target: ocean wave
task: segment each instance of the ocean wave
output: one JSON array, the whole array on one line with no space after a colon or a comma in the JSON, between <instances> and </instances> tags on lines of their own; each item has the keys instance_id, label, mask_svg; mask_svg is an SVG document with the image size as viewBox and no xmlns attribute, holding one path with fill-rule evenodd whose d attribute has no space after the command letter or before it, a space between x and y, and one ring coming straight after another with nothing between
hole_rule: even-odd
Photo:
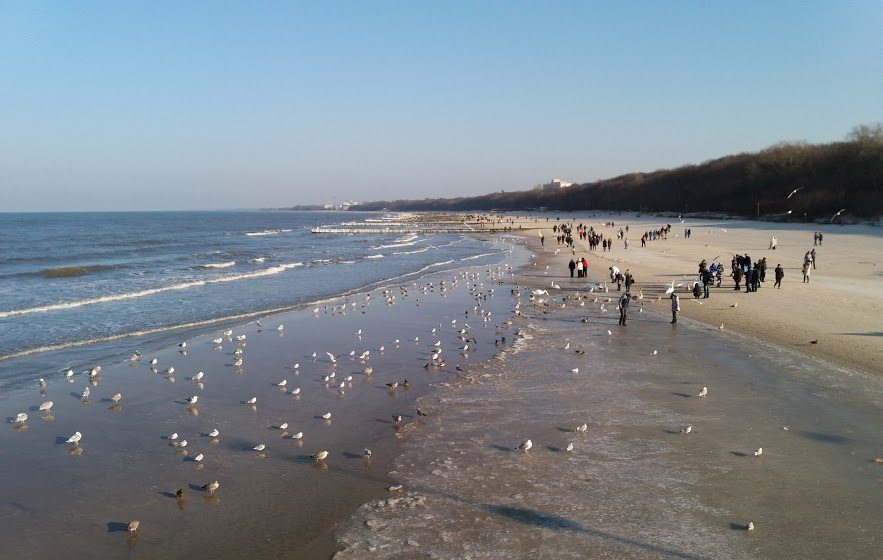
<instances>
[{"instance_id":1,"label":"ocean wave","mask_svg":"<svg viewBox=\"0 0 883 560\"><path fill-rule=\"evenodd\" d=\"M266 258L267 257L258 257L250 259L249 258L249 262L255 264L259 264L264 262Z\"/></svg>"},{"instance_id":2,"label":"ocean wave","mask_svg":"<svg viewBox=\"0 0 883 560\"><path fill-rule=\"evenodd\" d=\"M375 259L382 258L385 256L381 254L376 254L374 255L368 255L364 257L367 259Z\"/></svg>"},{"instance_id":3,"label":"ocean wave","mask_svg":"<svg viewBox=\"0 0 883 560\"><path fill-rule=\"evenodd\" d=\"M248 273L236 274L209 279L186 282L155 288L151 288L137 291L114 294L92 298L52 304L36 307L4 311L0 311L0 318L4 318L39 313L76 308L84 306L144 297L175 290L182 290L212 284L243 280L273 275L292 268L303 266L303 263L298 262L275 266Z\"/></svg>"},{"instance_id":4,"label":"ocean wave","mask_svg":"<svg viewBox=\"0 0 883 560\"><path fill-rule=\"evenodd\" d=\"M468 257L466 257L459 260L463 261L472 260L477 259L483 257L496 255L499 253L495 252L490 252L492 253L486 253Z\"/></svg>"},{"instance_id":5,"label":"ocean wave","mask_svg":"<svg viewBox=\"0 0 883 560\"><path fill-rule=\"evenodd\" d=\"M427 247L420 249L412 251L410 251L394 252L393 255L404 255L422 253L427 251L432 247Z\"/></svg>"},{"instance_id":6,"label":"ocean wave","mask_svg":"<svg viewBox=\"0 0 883 560\"><path fill-rule=\"evenodd\" d=\"M98 264L94 265L77 265L43 269L35 274L48 278L57 278L76 277L91 273L121 268L126 265L103 265Z\"/></svg>"},{"instance_id":7,"label":"ocean wave","mask_svg":"<svg viewBox=\"0 0 883 560\"><path fill-rule=\"evenodd\" d=\"M274 229L270 230L266 230L255 232L246 232L245 235L248 236L264 236L277 235L281 233L287 233L292 231L292 229Z\"/></svg>"},{"instance_id":8,"label":"ocean wave","mask_svg":"<svg viewBox=\"0 0 883 560\"><path fill-rule=\"evenodd\" d=\"M200 265L203 268L210 268L214 269L225 268L235 266L236 262L234 261L226 261L228 262L215 263L211 263Z\"/></svg>"}]
</instances>

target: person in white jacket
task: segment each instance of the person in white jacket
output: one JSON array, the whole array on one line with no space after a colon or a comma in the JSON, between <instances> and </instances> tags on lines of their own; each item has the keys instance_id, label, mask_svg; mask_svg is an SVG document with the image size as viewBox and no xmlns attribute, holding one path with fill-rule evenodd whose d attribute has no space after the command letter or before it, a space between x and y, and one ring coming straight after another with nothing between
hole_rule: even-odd
<instances>
[{"instance_id":1,"label":"person in white jacket","mask_svg":"<svg viewBox=\"0 0 883 560\"><path fill-rule=\"evenodd\" d=\"M679 298L677 294L671 293L671 303L672 319L671 324L677 323L677 315L680 308L679 302Z\"/></svg>"}]
</instances>

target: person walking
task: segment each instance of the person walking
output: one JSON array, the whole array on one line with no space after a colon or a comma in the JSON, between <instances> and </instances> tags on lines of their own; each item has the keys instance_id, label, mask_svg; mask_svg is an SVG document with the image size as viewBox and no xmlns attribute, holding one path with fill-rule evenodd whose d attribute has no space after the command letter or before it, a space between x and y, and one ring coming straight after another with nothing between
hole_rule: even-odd
<instances>
[{"instance_id":1,"label":"person walking","mask_svg":"<svg viewBox=\"0 0 883 560\"><path fill-rule=\"evenodd\" d=\"M625 275L625 280L624 282L627 294L629 291L630 293L630 289L632 285L633 285L635 281L633 276L627 268Z\"/></svg>"},{"instance_id":2,"label":"person walking","mask_svg":"<svg viewBox=\"0 0 883 560\"><path fill-rule=\"evenodd\" d=\"M714 281L714 277L712 272L707 268L702 274L703 294L703 298L709 298L710 286Z\"/></svg>"},{"instance_id":3,"label":"person walking","mask_svg":"<svg viewBox=\"0 0 883 560\"><path fill-rule=\"evenodd\" d=\"M784 276L784 271L780 264L777 264L777 266L775 269L775 282L774 287L781 288L781 282Z\"/></svg>"},{"instance_id":4,"label":"person walking","mask_svg":"<svg viewBox=\"0 0 883 560\"><path fill-rule=\"evenodd\" d=\"M810 256L813 270L814 269L816 269L816 253L815 249L811 249Z\"/></svg>"},{"instance_id":5,"label":"person walking","mask_svg":"<svg viewBox=\"0 0 883 560\"><path fill-rule=\"evenodd\" d=\"M576 264L572 257L568 265L568 266L570 273L570 277L573 278L574 276L574 272L576 268Z\"/></svg>"},{"instance_id":6,"label":"person walking","mask_svg":"<svg viewBox=\"0 0 883 560\"><path fill-rule=\"evenodd\" d=\"M619 313L620 311L619 325L626 326L627 315L627 311L631 300L630 295L627 291L626 293L623 293L619 300L618 305Z\"/></svg>"},{"instance_id":7,"label":"person walking","mask_svg":"<svg viewBox=\"0 0 883 560\"><path fill-rule=\"evenodd\" d=\"M803 283L809 283L811 267L810 261L805 261L802 267L803 277Z\"/></svg>"},{"instance_id":8,"label":"person walking","mask_svg":"<svg viewBox=\"0 0 883 560\"><path fill-rule=\"evenodd\" d=\"M679 310L680 312L679 298L677 294L671 293L671 303L672 319L671 324L677 324L677 315Z\"/></svg>"},{"instance_id":9,"label":"person walking","mask_svg":"<svg viewBox=\"0 0 883 560\"><path fill-rule=\"evenodd\" d=\"M743 270L741 267L737 267L733 273L733 277L735 282L735 286L734 291L740 291L740 284L742 280L743 276Z\"/></svg>"},{"instance_id":10,"label":"person walking","mask_svg":"<svg viewBox=\"0 0 883 560\"><path fill-rule=\"evenodd\" d=\"M577 259L576 265L577 275L578 279L583 277L583 268L581 259Z\"/></svg>"}]
</instances>

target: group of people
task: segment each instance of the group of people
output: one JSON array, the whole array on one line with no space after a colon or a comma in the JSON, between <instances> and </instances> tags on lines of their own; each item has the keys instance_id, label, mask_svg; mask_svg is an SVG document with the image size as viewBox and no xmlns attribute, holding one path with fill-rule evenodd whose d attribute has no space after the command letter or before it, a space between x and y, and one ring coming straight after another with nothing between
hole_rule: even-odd
<instances>
[{"instance_id":1,"label":"group of people","mask_svg":"<svg viewBox=\"0 0 883 560\"><path fill-rule=\"evenodd\" d=\"M585 257L582 257L575 260L572 258L569 263L568 266L570 273L570 277L573 279L574 275L575 270L577 274L577 278L587 277L588 269L588 265L587 261Z\"/></svg>"},{"instance_id":2,"label":"group of people","mask_svg":"<svg viewBox=\"0 0 883 560\"><path fill-rule=\"evenodd\" d=\"M666 226L655 230L649 230L644 232L641 238L641 246L645 247L647 242L656 240L661 239L667 239L667 236L671 229L671 225L667 224Z\"/></svg>"},{"instance_id":3,"label":"group of people","mask_svg":"<svg viewBox=\"0 0 883 560\"><path fill-rule=\"evenodd\" d=\"M813 271L816 267L816 250L812 249L811 251L807 251L804 257L803 262L802 268L803 278L803 283L809 283L810 275L812 269Z\"/></svg>"}]
</instances>

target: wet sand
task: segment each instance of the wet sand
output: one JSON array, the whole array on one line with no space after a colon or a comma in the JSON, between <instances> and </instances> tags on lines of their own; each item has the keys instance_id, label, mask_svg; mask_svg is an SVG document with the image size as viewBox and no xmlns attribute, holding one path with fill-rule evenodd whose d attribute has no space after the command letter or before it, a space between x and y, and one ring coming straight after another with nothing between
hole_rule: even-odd
<instances>
[{"instance_id":1,"label":"wet sand","mask_svg":"<svg viewBox=\"0 0 883 560\"><path fill-rule=\"evenodd\" d=\"M524 336L512 348L470 372L470 380L431 393L420 402L432 415L407 431L394 476L405 485L403 491L364 505L337 537L345 549L334 558L585 558L879 558L883 494L880 484L883 380L879 375L861 373L776 345L686 318L673 327L665 308L632 309L627 327L616 326L615 293L587 293L586 282L548 273L544 263L554 258L531 243L539 259L516 280L535 287L561 284L544 305L530 305L524 288L522 313L514 325ZM525 453L512 449L529 437L533 448ZM574 429L584 421L589 429L583 434ZM709 387L708 397L697 397L702 386ZM579 294L587 298L561 302ZM756 529L744 530L750 520Z\"/></svg>"},{"instance_id":2,"label":"wet sand","mask_svg":"<svg viewBox=\"0 0 883 560\"><path fill-rule=\"evenodd\" d=\"M505 275L503 265L427 276L420 281L390 286L391 304L382 290L373 290L367 304L362 294L328 302L316 315L308 309L264 318L262 330L254 322L234 328L233 336L246 335L244 344L225 336L219 348L210 340L222 336L220 331L188 340L185 354L172 347L131 364L104 364L96 384L79 372L70 384L58 374L49 377L46 395L39 394L37 384L5 393L0 399L4 417L26 410L31 417L20 427L7 422L1 431L0 540L4 557L57 557L62 550L65 558L243 558L327 558L336 550L331 531L360 504L383 495L395 478L388 475L400 445L392 414L402 414L402 426L416 421L415 399L428 391L429 383L456 377L455 366L486 360L496 352L494 323L511 312L511 297L498 298L494 293L496 274ZM435 342L440 340L447 365L423 369ZM464 344L457 332L466 322L477 342L466 353L456 350ZM50 416L31 409L47 399L56 403ZM201 490L201 486L216 479L222 485L214 496ZM189 445L175 448L167 436L176 431ZM79 447L63 442L77 430L84 435ZM136 535L126 533L126 524L135 518L142 523ZM322 449L330 451L327 459L319 464L309 456ZM234 349L243 348L243 367L234 367ZM410 385L392 390L385 384L406 379ZM118 406L105 399L118 392L123 396ZM206 373L200 385L189 379L199 371ZM196 407L188 407L185 398L200 396ZM337 372L333 384L321 381L331 371ZM79 396L86 385L92 392L87 402ZM300 430L305 434L300 444L289 437ZM354 378L341 389L336 386L349 374ZM335 366L325 354L326 350L338 356ZM374 451L369 462L364 459L362 449ZM330 423L320 418L327 410L333 413ZM492 319L483 322L480 312L492 312ZM217 439L207 435L215 427L221 432ZM186 492L183 501L175 497L177 488ZM258 397L254 407L244 403L252 396ZM266 444L263 453L251 449L260 443ZM156 355L156 373L147 364ZM171 365L176 371L171 375L161 373ZM287 378L285 389L274 385ZM368 349L368 360L358 359Z\"/></svg>"}]
</instances>

